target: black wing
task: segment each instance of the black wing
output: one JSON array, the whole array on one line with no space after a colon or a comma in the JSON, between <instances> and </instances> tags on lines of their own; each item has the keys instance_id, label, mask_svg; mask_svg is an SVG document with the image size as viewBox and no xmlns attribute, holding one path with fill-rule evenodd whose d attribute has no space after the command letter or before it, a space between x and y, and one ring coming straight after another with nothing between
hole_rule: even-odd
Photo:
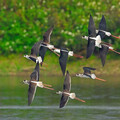
<instances>
[{"instance_id":1,"label":"black wing","mask_svg":"<svg viewBox=\"0 0 120 120\"><path fill-rule=\"evenodd\" d=\"M54 26L52 26L46 31L48 32L45 32L44 36L43 34L43 42L48 43L50 43L50 36L53 30Z\"/></svg>"},{"instance_id":2,"label":"black wing","mask_svg":"<svg viewBox=\"0 0 120 120\"><path fill-rule=\"evenodd\" d=\"M95 26L94 21L91 15L90 16L88 28L88 31L89 37L96 37L96 30Z\"/></svg>"},{"instance_id":3,"label":"black wing","mask_svg":"<svg viewBox=\"0 0 120 120\"><path fill-rule=\"evenodd\" d=\"M39 81L39 62L38 62L35 67L34 71L32 72L30 76L31 80L29 81L36 80L34 81Z\"/></svg>"},{"instance_id":4,"label":"black wing","mask_svg":"<svg viewBox=\"0 0 120 120\"><path fill-rule=\"evenodd\" d=\"M95 68L87 67L83 67L84 73L84 74L88 75L86 74L91 74L91 70L97 70Z\"/></svg>"},{"instance_id":5,"label":"black wing","mask_svg":"<svg viewBox=\"0 0 120 120\"><path fill-rule=\"evenodd\" d=\"M36 88L37 88L36 84L30 82L29 88L28 91L28 104L29 106L32 102L34 98L36 92Z\"/></svg>"},{"instance_id":6,"label":"black wing","mask_svg":"<svg viewBox=\"0 0 120 120\"><path fill-rule=\"evenodd\" d=\"M100 31L101 30L106 31L106 21L104 16L102 16L102 18L99 24L99 31L97 35L100 35L101 39L104 39L106 35L105 34L104 32Z\"/></svg>"},{"instance_id":7,"label":"black wing","mask_svg":"<svg viewBox=\"0 0 120 120\"><path fill-rule=\"evenodd\" d=\"M67 103L69 99L69 96L68 96L63 93L60 101L60 107L59 105L60 108L64 107Z\"/></svg>"},{"instance_id":8,"label":"black wing","mask_svg":"<svg viewBox=\"0 0 120 120\"><path fill-rule=\"evenodd\" d=\"M38 56L39 54L39 50L41 42L40 40L39 42L37 42L32 46L31 53L32 56Z\"/></svg>"},{"instance_id":9,"label":"black wing","mask_svg":"<svg viewBox=\"0 0 120 120\"><path fill-rule=\"evenodd\" d=\"M109 48L105 45L101 45L102 47L103 48L99 48L100 57L102 62L103 67L104 66L107 53L108 53Z\"/></svg>"},{"instance_id":10,"label":"black wing","mask_svg":"<svg viewBox=\"0 0 120 120\"><path fill-rule=\"evenodd\" d=\"M70 92L71 88L71 78L68 71L67 70L66 76L64 81L63 90L65 92Z\"/></svg>"},{"instance_id":11,"label":"black wing","mask_svg":"<svg viewBox=\"0 0 120 120\"><path fill-rule=\"evenodd\" d=\"M87 51L86 58L88 58L93 54L95 47L95 40L93 40L89 38L88 38Z\"/></svg>"},{"instance_id":12,"label":"black wing","mask_svg":"<svg viewBox=\"0 0 120 120\"><path fill-rule=\"evenodd\" d=\"M37 86L36 85L35 83L30 82L28 92L28 104L29 106L32 102L34 98L36 91ZM39 81L39 61L36 65L34 70L30 76L31 80L30 78L30 81Z\"/></svg>"},{"instance_id":13,"label":"black wing","mask_svg":"<svg viewBox=\"0 0 120 120\"><path fill-rule=\"evenodd\" d=\"M68 50L63 48L61 48L60 53L59 62L63 75L65 75L66 67L68 56ZM64 52L64 50L65 50L65 51Z\"/></svg>"},{"instance_id":14,"label":"black wing","mask_svg":"<svg viewBox=\"0 0 120 120\"><path fill-rule=\"evenodd\" d=\"M39 57L40 55L42 59L42 63L44 61L44 57L46 53L47 49L48 48L44 46L48 46L46 44L42 43L39 50ZM42 45L43 45L43 46L42 47Z\"/></svg>"}]
</instances>

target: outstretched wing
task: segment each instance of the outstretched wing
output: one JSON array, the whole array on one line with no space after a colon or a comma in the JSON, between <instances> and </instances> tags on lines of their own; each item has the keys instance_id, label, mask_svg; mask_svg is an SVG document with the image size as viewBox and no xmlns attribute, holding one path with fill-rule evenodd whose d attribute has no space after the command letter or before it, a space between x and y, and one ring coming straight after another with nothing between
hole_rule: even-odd
<instances>
[{"instance_id":1,"label":"outstretched wing","mask_svg":"<svg viewBox=\"0 0 120 120\"><path fill-rule=\"evenodd\" d=\"M91 37L96 37L96 30L95 26L94 21L91 15L90 16L88 28L88 36Z\"/></svg>"},{"instance_id":2,"label":"outstretched wing","mask_svg":"<svg viewBox=\"0 0 120 120\"><path fill-rule=\"evenodd\" d=\"M66 92L70 93L71 87L71 78L68 71L67 70L66 76L64 82L63 88L63 92L60 102L60 107L59 105L60 108L64 107L67 103L69 99L69 96L63 93Z\"/></svg>"},{"instance_id":3,"label":"outstretched wing","mask_svg":"<svg viewBox=\"0 0 120 120\"><path fill-rule=\"evenodd\" d=\"M88 38L87 51L86 58L88 58L93 54L95 47L95 40Z\"/></svg>"},{"instance_id":4,"label":"outstretched wing","mask_svg":"<svg viewBox=\"0 0 120 120\"><path fill-rule=\"evenodd\" d=\"M30 77L31 78L30 81L34 81L32 80L37 81L39 81L39 62L37 62L34 70L31 74Z\"/></svg>"},{"instance_id":5,"label":"outstretched wing","mask_svg":"<svg viewBox=\"0 0 120 120\"><path fill-rule=\"evenodd\" d=\"M104 45L100 45L103 47L101 48L99 48L100 57L102 62L103 67L104 66L106 57L107 54L109 49L108 46Z\"/></svg>"},{"instance_id":6,"label":"outstretched wing","mask_svg":"<svg viewBox=\"0 0 120 120\"><path fill-rule=\"evenodd\" d=\"M95 68L87 67L83 67L84 73L84 74L88 75L86 74L91 74L91 70L97 70Z\"/></svg>"},{"instance_id":7,"label":"outstretched wing","mask_svg":"<svg viewBox=\"0 0 120 120\"><path fill-rule=\"evenodd\" d=\"M48 32L45 32L44 36L43 34L43 42L48 43L50 43L50 36L53 30L54 26L52 26L46 31Z\"/></svg>"},{"instance_id":8,"label":"outstretched wing","mask_svg":"<svg viewBox=\"0 0 120 120\"><path fill-rule=\"evenodd\" d=\"M28 104L29 106L32 102L34 98L36 91L37 86L36 85L35 83L30 83L28 91Z\"/></svg>"},{"instance_id":9,"label":"outstretched wing","mask_svg":"<svg viewBox=\"0 0 120 120\"><path fill-rule=\"evenodd\" d=\"M63 93L60 101L60 107L59 105L60 108L64 107L67 103L69 99L69 95L68 97L67 95Z\"/></svg>"},{"instance_id":10,"label":"outstretched wing","mask_svg":"<svg viewBox=\"0 0 120 120\"><path fill-rule=\"evenodd\" d=\"M40 40L39 42L37 42L32 46L31 53L32 56L38 56L39 54L39 50L41 42Z\"/></svg>"},{"instance_id":11,"label":"outstretched wing","mask_svg":"<svg viewBox=\"0 0 120 120\"><path fill-rule=\"evenodd\" d=\"M44 57L46 53L47 49L48 48L44 46L48 46L46 44L42 43L39 50L39 56L41 56L42 60L43 61L44 61ZM42 47L42 45L43 45L43 46Z\"/></svg>"},{"instance_id":12,"label":"outstretched wing","mask_svg":"<svg viewBox=\"0 0 120 120\"><path fill-rule=\"evenodd\" d=\"M68 50L64 48L61 48L60 53L59 62L63 75L65 75L66 68L68 56Z\"/></svg>"},{"instance_id":13,"label":"outstretched wing","mask_svg":"<svg viewBox=\"0 0 120 120\"><path fill-rule=\"evenodd\" d=\"M34 98L36 91L37 86L36 85L35 83L30 82L28 92L28 104L29 106L32 102ZM39 62L38 62L35 67L34 71L31 73L30 78L31 78L30 81L39 81Z\"/></svg>"},{"instance_id":14,"label":"outstretched wing","mask_svg":"<svg viewBox=\"0 0 120 120\"><path fill-rule=\"evenodd\" d=\"M65 92L70 92L71 88L71 78L68 71L67 70L66 76L64 81L63 90Z\"/></svg>"},{"instance_id":15,"label":"outstretched wing","mask_svg":"<svg viewBox=\"0 0 120 120\"><path fill-rule=\"evenodd\" d=\"M103 31L105 31L106 31L106 21L104 16L102 16L102 18L99 24L99 32L98 33L97 35L100 35L101 39L104 39L105 38L105 34ZM100 31L100 30L104 30L102 31Z\"/></svg>"}]
</instances>

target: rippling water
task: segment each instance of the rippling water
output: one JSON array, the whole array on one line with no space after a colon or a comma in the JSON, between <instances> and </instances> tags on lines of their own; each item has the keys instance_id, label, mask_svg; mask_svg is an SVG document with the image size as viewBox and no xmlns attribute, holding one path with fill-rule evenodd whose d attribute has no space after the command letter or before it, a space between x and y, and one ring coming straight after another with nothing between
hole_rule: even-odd
<instances>
[{"instance_id":1,"label":"rippling water","mask_svg":"<svg viewBox=\"0 0 120 120\"><path fill-rule=\"evenodd\" d=\"M103 82L95 80L89 79L84 79L72 77L72 87L71 92L75 92L77 97L78 97L86 101L86 103L84 103L74 100L69 100L69 101L65 107L59 110L59 106L60 96L55 94L55 92L62 89L62 86L64 79L63 77L48 76L42 76L41 79L44 83L53 85L55 89L55 91L46 90L46 89L37 88L37 90L35 98L31 106L27 106L27 94L28 86L21 83L21 81L25 79L29 79L29 75L28 77L15 76L17 77L12 77L6 76L8 77L1 77L0 80L0 120L23 120L21 119L30 120L82 120L120 120L120 81L119 76L99 76L102 78L107 80L107 82Z\"/></svg>"}]
</instances>

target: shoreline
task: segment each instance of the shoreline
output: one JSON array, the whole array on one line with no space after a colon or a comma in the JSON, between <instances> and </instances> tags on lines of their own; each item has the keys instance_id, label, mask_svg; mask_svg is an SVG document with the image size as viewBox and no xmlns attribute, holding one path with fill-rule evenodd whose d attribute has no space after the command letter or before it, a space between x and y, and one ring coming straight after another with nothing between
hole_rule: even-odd
<instances>
[{"instance_id":1,"label":"shoreline","mask_svg":"<svg viewBox=\"0 0 120 120\"><path fill-rule=\"evenodd\" d=\"M77 59L72 57L68 59L68 62L66 70L68 69L72 76L77 73L83 73L83 68L81 68L85 66L87 67L91 67L96 68L96 70L92 72L99 75L120 75L120 59L109 59L107 58L105 66L103 68L100 59L97 58L93 56L91 58L86 60L85 58L81 59ZM34 69L35 65L35 63L31 61L24 58L22 54L20 55L13 55L15 54L6 57L4 56L0 56L0 76L6 76L4 75L13 76L23 76L30 75ZM44 62L43 67L40 66L40 73L44 75L53 76L61 76L62 74L61 69L59 63L59 58L53 53L49 54L46 54Z\"/></svg>"}]
</instances>

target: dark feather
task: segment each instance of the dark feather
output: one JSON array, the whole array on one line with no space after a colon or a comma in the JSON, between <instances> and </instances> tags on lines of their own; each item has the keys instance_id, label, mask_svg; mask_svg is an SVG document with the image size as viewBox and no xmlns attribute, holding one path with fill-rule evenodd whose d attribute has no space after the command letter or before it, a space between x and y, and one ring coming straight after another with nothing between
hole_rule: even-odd
<instances>
[{"instance_id":1,"label":"dark feather","mask_svg":"<svg viewBox=\"0 0 120 120\"><path fill-rule=\"evenodd\" d=\"M104 45L100 45L103 47L101 48L99 48L100 57L102 62L103 67L104 66L106 57L107 54L109 49L108 46Z\"/></svg>"},{"instance_id":2,"label":"dark feather","mask_svg":"<svg viewBox=\"0 0 120 120\"><path fill-rule=\"evenodd\" d=\"M71 78L68 71L67 71L66 75L63 86L63 92L65 92L70 93L71 87ZM60 101L60 106L59 107L61 108L65 106L69 99L69 96L63 93Z\"/></svg>"},{"instance_id":3,"label":"dark feather","mask_svg":"<svg viewBox=\"0 0 120 120\"><path fill-rule=\"evenodd\" d=\"M96 37L96 30L94 22L92 16L90 15L89 23L88 28L88 33L89 35L87 36L92 37Z\"/></svg>"},{"instance_id":4,"label":"dark feather","mask_svg":"<svg viewBox=\"0 0 120 120\"><path fill-rule=\"evenodd\" d=\"M31 56L28 58L34 62L36 62L36 57L32 56Z\"/></svg>"},{"instance_id":5,"label":"dark feather","mask_svg":"<svg viewBox=\"0 0 120 120\"><path fill-rule=\"evenodd\" d=\"M28 92L28 104L29 106L32 102L34 98L36 91L37 86L36 85L35 83L30 82ZM30 81L39 81L39 61L36 65L34 70L30 76L31 80L30 78Z\"/></svg>"},{"instance_id":6,"label":"dark feather","mask_svg":"<svg viewBox=\"0 0 120 120\"><path fill-rule=\"evenodd\" d=\"M50 43L50 36L53 30L54 26L52 26L46 31L48 32L45 32L44 36L43 34L43 42L48 43Z\"/></svg>"},{"instance_id":7,"label":"dark feather","mask_svg":"<svg viewBox=\"0 0 120 120\"><path fill-rule=\"evenodd\" d=\"M44 57L46 53L47 49L47 47L44 47L47 45L43 43L41 44L45 46L40 46L39 52L39 56L41 56L42 60L43 61L44 61Z\"/></svg>"},{"instance_id":8,"label":"dark feather","mask_svg":"<svg viewBox=\"0 0 120 120\"><path fill-rule=\"evenodd\" d=\"M31 80L29 81L37 80L35 81L39 81L39 61L36 65L36 66L34 70L31 74L30 76Z\"/></svg>"},{"instance_id":9,"label":"dark feather","mask_svg":"<svg viewBox=\"0 0 120 120\"><path fill-rule=\"evenodd\" d=\"M31 56L35 56L35 57L39 55L39 51L40 45L42 42L40 41L38 42L36 42L32 47L31 52Z\"/></svg>"},{"instance_id":10,"label":"dark feather","mask_svg":"<svg viewBox=\"0 0 120 120\"><path fill-rule=\"evenodd\" d=\"M88 58L93 54L95 47L95 40L93 40L89 38L88 38L87 51L86 59L87 58Z\"/></svg>"},{"instance_id":11,"label":"dark feather","mask_svg":"<svg viewBox=\"0 0 120 120\"><path fill-rule=\"evenodd\" d=\"M59 105L60 108L64 107L67 103L69 99L69 95L68 97L67 95L63 93L60 101L60 107Z\"/></svg>"},{"instance_id":12,"label":"dark feather","mask_svg":"<svg viewBox=\"0 0 120 120\"><path fill-rule=\"evenodd\" d=\"M71 88L71 78L68 71L67 70L66 76L64 81L63 90L65 92L70 92Z\"/></svg>"},{"instance_id":13,"label":"dark feather","mask_svg":"<svg viewBox=\"0 0 120 120\"><path fill-rule=\"evenodd\" d=\"M66 71L67 59L68 59L68 50L64 48L61 48L61 50L60 50L60 57L59 57L59 62L63 75L65 75L65 71ZM66 50L64 51L64 50ZM65 52L65 51L67 51Z\"/></svg>"},{"instance_id":14,"label":"dark feather","mask_svg":"<svg viewBox=\"0 0 120 120\"><path fill-rule=\"evenodd\" d=\"M101 39L104 39L106 35L104 34L106 33L102 32L107 30L106 29L106 21L104 16L102 16L102 18L99 24L99 30L98 34L96 35L100 35ZM104 30L102 31L100 31L100 30Z\"/></svg>"},{"instance_id":15,"label":"dark feather","mask_svg":"<svg viewBox=\"0 0 120 120\"><path fill-rule=\"evenodd\" d=\"M83 67L84 73L86 75L91 74L91 70L97 70L95 68L87 67Z\"/></svg>"},{"instance_id":16,"label":"dark feather","mask_svg":"<svg viewBox=\"0 0 120 120\"><path fill-rule=\"evenodd\" d=\"M28 104L29 106L32 102L34 98L36 92L36 88L37 88L36 84L32 83L30 83L28 91Z\"/></svg>"}]
</instances>

